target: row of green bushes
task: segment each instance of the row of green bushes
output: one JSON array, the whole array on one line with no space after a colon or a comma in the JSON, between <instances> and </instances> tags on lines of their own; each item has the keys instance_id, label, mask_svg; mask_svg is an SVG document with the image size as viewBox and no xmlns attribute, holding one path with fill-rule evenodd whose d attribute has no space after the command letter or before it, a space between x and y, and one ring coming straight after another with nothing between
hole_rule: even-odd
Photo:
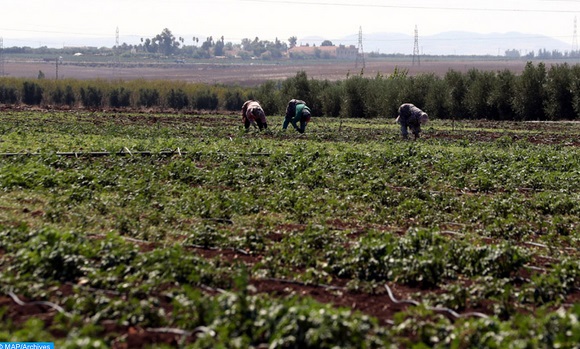
<instances>
[{"instance_id":1,"label":"row of green bushes","mask_svg":"<svg viewBox=\"0 0 580 349\"><path fill-rule=\"evenodd\" d=\"M86 81L74 80L48 80L44 79L32 80L9 78L0 78L0 104L23 104L35 106L57 106L80 107L92 109L107 108L169 108L177 110L238 110L247 98L247 91L239 87L213 86L202 84L187 84L183 82L169 81L147 81L143 80L121 81L90 80Z\"/></svg>"},{"instance_id":2,"label":"row of green bushes","mask_svg":"<svg viewBox=\"0 0 580 349\"><path fill-rule=\"evenodd\" d=\"M442 77L432 74L409 76L406 71L398 70L387 76L379 74L374 77L367 77L362 74L347 76L344 80L334 81L309 79L303 70L283 81L269 81L255 87L195 84L172 81L128 81L26 80L0 77L0 104L50 105L93 108L169 108L177 110L205 110L238 111L246 99L258 99L269 115L279 115L284 113L287 101L293 97L307 101L316 116L338 116L367 118L395 116L399 105L404 102L411 102L428 112L432 117L440 118L512 120L570 120L580 118L580 65L561 64L547 67L542 62L536 65L528 62L520 75L507 70L494 72L472 69L466 73L450 70Z\"/></svg>"},{"instance_id":3,"label":"row of green bushes","mask_svg":"<svg viewBox=\"0 0 580 349\"><path fill-rule=\"evenodd\" d=\"M451 69L442 77L432 74L423 74L415 76L408 76L406 71L395 70L390 76L378 75L372 78L357 75L338 82L307 80L305 74L298 73L295 77L284 82L279 91L283 94L296 96L309 102L314 110L324 115L369 118L385 116L394 118L401 103L411 102L428 112L430 116L443 119L480 119L503 120L572 120L580 118L580 65L553 65L548 68L542 63L535 65L528 61L521 74L516 74L506 69L498 72L471 69L466 74ZM264 100L277 93L274 83L267 83L259 88L259 96Z\"/></svg>"}]
</instances>

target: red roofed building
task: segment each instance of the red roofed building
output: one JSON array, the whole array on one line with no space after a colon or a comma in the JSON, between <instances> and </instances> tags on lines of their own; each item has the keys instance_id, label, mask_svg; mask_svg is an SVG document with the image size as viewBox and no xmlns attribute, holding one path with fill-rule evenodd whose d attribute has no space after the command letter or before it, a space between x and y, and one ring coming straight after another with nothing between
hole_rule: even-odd
<instances>
[{"instance_id":1,"label":"red roofed building","mask_svg":"<svg viewBox=\"0 0 580 349\"><path fill-rule=\"evenodd\" d=\"M352 45L348 46L341 45L337 46L296 46L288 49L288 53L290 58L302 58L313 57L327 59L343 59L347 60L352 59L356 59L358 53L358 49Z\"/></svg>"}]
</instances>

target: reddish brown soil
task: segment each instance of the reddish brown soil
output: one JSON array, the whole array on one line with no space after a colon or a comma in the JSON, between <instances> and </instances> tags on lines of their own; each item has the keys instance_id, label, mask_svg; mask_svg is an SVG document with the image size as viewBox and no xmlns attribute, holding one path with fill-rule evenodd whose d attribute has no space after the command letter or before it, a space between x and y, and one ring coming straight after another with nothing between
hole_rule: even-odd
<instances>
[{"instance_id":1,"label":"reddish brown soil","mask_svg":"<svg viewBox=\"0 0 580 349\"><path fill-rule=\"evenodd\" d=\"M268 279L253 279L249 282L258 292L281 297L291 295L308 296L320 302L361 312L370 316L376 317L381 325L388 326L392 323L394 314L403 310L410 305L405 300L421 301L421 295L428 292L437 294L442 291L436 289L428 290L391 283L388 284L394 294L395 302L388 294L386 289L380 288L370 291L353 291L346 288L348 280L336 279L329 285L310 285L290 280ZM113 342L113 348L143 348L151 345L164 343L176 347L180 341L191 342L195 340L195 333L171 329L155 329L121 325L106 320L101 325L108 336L119 339ZM31 317L42 319L49 329L57 312L48 305L30 304L34 302L19 295L19 299L28 304L20 305L11 297L0 296L0 308L6 308L5 317L17 324L21 324ZM208 258L218 258L230 263L241 262L250 265L260 262L262 256L231 249L224 249L189 247L190 252ZM144 241L127 238L127 241L134 243L143 251L149 251L155 248L156 244ZM462 312L475 311L492 315L494 306L490 303L478 309L467 309ZM63 296L69 296L73 293L72 285L66 284L59 287L58 293ZM549 261L541 257L536 257L532 263L536 267L549 267ZM171 305L159 294L160 305L167 312L171 312ZM577 302L580 296L580 292L574 292L568 296L567 303ZM523 267L517 274L522 278L529 278L529 271ZM57 330L49 330L55 337L65 337L67 333ZM205 293L218 294L216 290L201 288ZM333 223L339 226L354 226L335 220ZM92 238L100 239L104 236L96 235ZM451 320L455 319L444 312ZM111 292L112 297L119 296ZM295 230L301 227L290 227Z\"/></svg>"}]
</instances>

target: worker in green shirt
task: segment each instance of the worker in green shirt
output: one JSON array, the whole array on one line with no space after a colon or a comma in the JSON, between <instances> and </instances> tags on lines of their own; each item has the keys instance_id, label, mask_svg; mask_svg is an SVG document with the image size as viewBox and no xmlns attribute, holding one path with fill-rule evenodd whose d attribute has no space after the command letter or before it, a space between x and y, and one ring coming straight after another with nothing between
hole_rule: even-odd
<instances>
[{"instance_id":1,"label":"worker in green shirt","mask_svg":"<svg viewBox=\"0 0 580 349\"><path fill-rule=\"evenodd\" d=\"M300 133L304 133L307 125L310 120L311 116L311 112L309 108L304 101L295 99L289 101L287 106L285 118L283 125L283 129L286 130L290 122L296 130ZM299 121L300 126L296 125Z\"/></svg>"}]
</instances>

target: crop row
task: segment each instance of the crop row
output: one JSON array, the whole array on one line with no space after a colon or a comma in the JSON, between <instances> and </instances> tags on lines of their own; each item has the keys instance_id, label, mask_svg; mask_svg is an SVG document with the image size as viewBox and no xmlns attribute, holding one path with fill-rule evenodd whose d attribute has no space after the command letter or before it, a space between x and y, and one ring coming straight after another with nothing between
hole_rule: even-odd
<instances>
[{"instance_id":1,"label":"crop row","mask_svg":"<svg viewBox=\"0 0 580 349\"><path fill-rule=\"evenodd\" d=\"M573 220L580 210L578 203L578 154L572 150L564 153L550 149L522 147L491 151L486 147L450 150L446 152L436 147L428 149L394 143L385 151L331 153L328 149L312 147L301 153L278 152L268 156L247 156L233 151L244 144L232 144L232 153L203 153L195 149L177 161L129 158L112 158L95 161L58 158L53 155L37 158L1 159L5 163L0 170L0 180L5 190L27 190L53 192L52 205L61 214L72 211L61 209L69 207L78 209L101 205L103 211L130 216L133 205L140 213L143 205L156 201L165 207L164 217L172 224L186 216L206 218L228 218L252 215L263 211L280 213L299 224L321 220L314 217L332 217L347 221L354 218L365 223L382 224L389 222L404 226L410 219L422 226L435 227L451 222L464 226L466 231L477 231L486 236L518 239L542 235L565 235L576 236L578 232Z\"/></svg>"},{"instance_id":2,"label":"crop row","mask_svg":"<svg viewBox=\"0 0 580 349\"><path fill-rule=\"evenodd\" d=\"M381 327L373 318L345 309L337 309L295 296L279 299L253 292L249 275L256 274L237 262L229 263L218 259L204 259L186 248L175 245L142 252L133 244L113 235L97 238L78 233L62 233L52 230L31 231L20 229L3 229L1 247L4 252L2 270L2 293L16 292L29 298L53 301L63 309L43 335L47 338L61 329L78 328L68 337L75 339L114 341L117 332L105 333L101 326L106 323L113 324L116 332L126 327L137 326L149 329L179 329L185 343L196 333L194 347L211 347L219 343L238 348L265 343L278 347L384 347L391 343L407 343L406 335L417 333L420 340L431 345L497 345L506 339L523 341L530 332L536 334L527 345L535 343L546 346L559 344L571 348L577 340L577 308L549 313L540 321L534 323L517 314L510 314L511 322L494 318L475 320L458 320L455 324L423 307L398 314L392 328ZM498 279L504 289L488 288L486 299L509 297L509 284ZM409 238L411 244L424 244L424 236L416 235ZM2 330L11 332L16 326L5 321ZM577 280L579 267L576 263L573 279ZM217 292L220 288L232 289L228 292ZM212 295L201 291L213 290ZM476 333L485 329L485 335ZM364 268L373 269L372 263ZM371 249L380 250L381 245Z\"/></svg>"},{"instance_id":3,"label":"crop row","mask_svg":"<svg viewBox=\"0 0 580 349\"><path fill-rule=\"evenodd\" d=\"M214 117L141 116L62 113L12 113L2 115L0 151L19 151L24 143L41 155L0 157L0 308L0 340L48 339L69 347L90 343L103 346L129 345L140 336L158 344L154 336L171 336L174 346L225 347L396 347L418 345L434 347L574 347L579 340L577 295L580 289L578 254L579 153L575 147L532 143L526 137L545 137L560 133L559 125L545 125L546 130L520 129L514 124L491 141L467 141L464 135L496 133L497 125L485 123L455 130L443 122L436 122L420 142L400 142L395 126L376 121L318 120L306 137L278 131L244 134L237 119ZM122 148L156 151L181 148L181 155L85 157L59 157L55 151L118 150ZM388 299L385 284L391 285L399 298L416 299L418 306L402 306ZM432 308L441 306L460 313L476 311L487 316L450 318ZM370 317L371 307L356 303L371 299L382 300ZM36 314L36 320L24 322L26 309ZM354 298L348 308L333 306ZM317 288L305 298L306 286ZM571 124L568 131L572 137L578 130Z\"/></svg>"}]
</instances>

